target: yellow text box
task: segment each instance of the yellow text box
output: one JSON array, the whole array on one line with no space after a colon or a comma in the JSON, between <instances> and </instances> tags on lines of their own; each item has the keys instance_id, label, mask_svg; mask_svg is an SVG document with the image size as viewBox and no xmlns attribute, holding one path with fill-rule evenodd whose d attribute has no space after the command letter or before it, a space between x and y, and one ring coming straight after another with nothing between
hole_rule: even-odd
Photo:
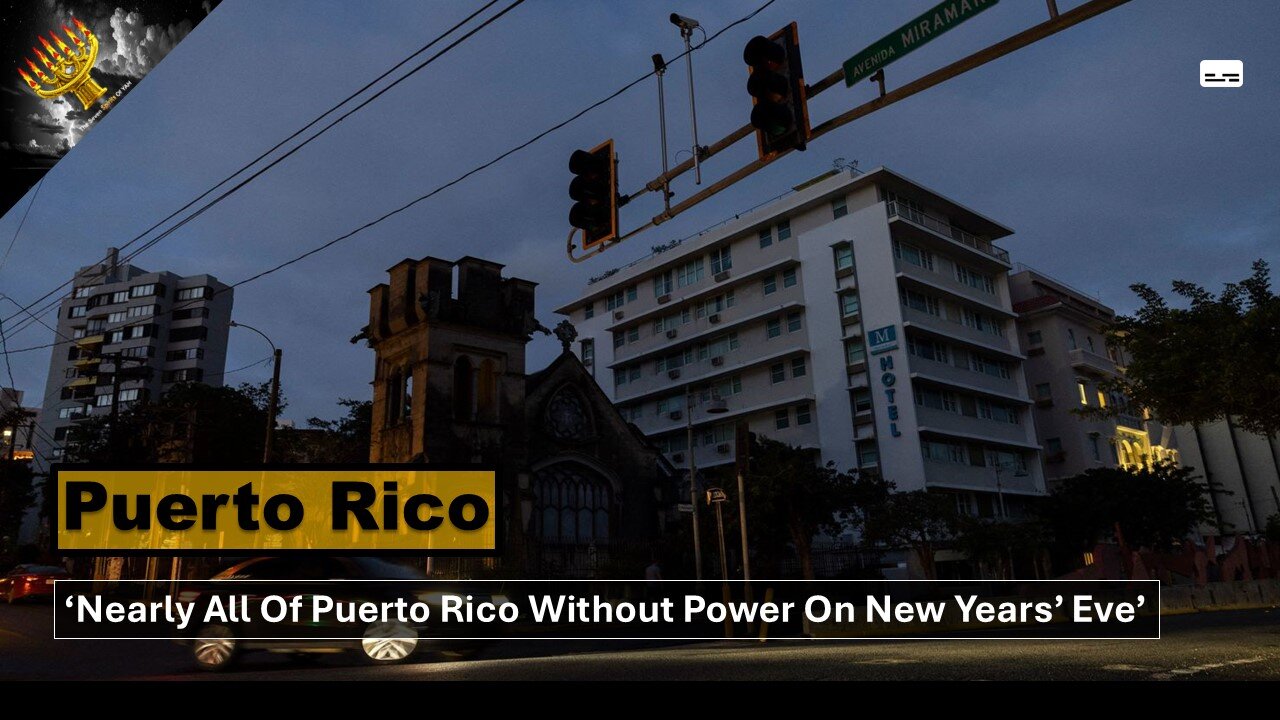
<instances>
[{"instance_id":1,"label":"yellow text box","mask_svg":"<svg viewBox=\"0 0 1280 720\"><path fill-rule=\"evenodd\" d=\"M56 549L60 551L106 551L147 555L303 551L382 551L448 555L493 555L498 552L499 502L495 472L488 470L443 470L360 468L339 470L300 468L256 470L178 469L123 470L68 467L56 470L57 506Z\"/></svg>"}]
</instances>

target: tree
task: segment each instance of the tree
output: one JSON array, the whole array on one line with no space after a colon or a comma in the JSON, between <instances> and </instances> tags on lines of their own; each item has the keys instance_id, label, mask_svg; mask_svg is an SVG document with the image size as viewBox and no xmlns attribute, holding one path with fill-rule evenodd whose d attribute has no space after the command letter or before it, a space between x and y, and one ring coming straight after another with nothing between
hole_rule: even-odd
<instances>
[{"instance_id":1,"label":"tree","mask_svg":"<svg viewBox=\"0 0 1280 720\"><path fill-rule=\"evenodd\" d=\"M896 487L892 482L881 481L867 488L865 512L862 522L864 538L872 542L881 542L894 547L910 547L916 555L926 579L936 579L936 553L938 544L951 536L956 528L957 516L954 498L947 495L920 490L905 492L894 492Z\"/></svg>"},{"instance_id":2,"label":"tree","mask_svg":"<svg viewBox=\"0 0 1280 720\"><path fill-rule=\"evenodd\" d=\"M756 549L767 552L789 543L794 547L804 579L813 579L812 541L818 535L836 535L849 525L849 517L857 511L857 487L853 477L835 470L834 463L821 464L817 451L796 447L764 437L752 435L749 480L746 484L749 513L748 529Z\"/></svg>"},{"instance_id":3,"label":"tree","mask_svg":"<svg viewBox=\"0 0 1280 720\"><path fill-rule=\"evenodd\" d=\"M216 387L198 383L181 383L173 387L155 403L134 403L120 409L117 430L112 432L110 416L94 416L78 422L70 438L68 454L76 462L175 462L253 464L261 461L267 417L265 386L243 384L236 388Z\"/></svg>"},{"instance_id":4,"label":"tree","mask_svg":"<svg viewBox=\"0 0 1280 720\"><path fill-rule=\"evenodd\" d=\"M1135 315L1119 317L1108 335L1108 342L1121 350L1127 364L1124 374L1104 384L1104 389L1118 391L1138 406L1150 409L1155 416L1168 423L1198 425L1231 418L1247 431L1271 436L1280 431L1280 335L1280 297L1271 290L1268 263L1258 259L1249 278L1229 285L1217 296L1188 281L1174 281L1173 294L1184 301L1185 307L1174 307L1156 291L1143 283L1130 287L1144 303ZM1122 412L1124 407L1112 407L1109 412Z\"/></svg>"},{"instance_id":5,"label":"tree","mask_svg":"<svg viewBox=\"0 0 1280 720\"><path fill-rule=\"evenodd\" d=\"M309 418L305 429L282 428L279 432L279 443L281 450L281 457L291 462L300 462L346 464L368 463L372 423L372 402L342 398L337 403L346 409L346 415L336 420L327 420L316 417Z\"/></svg>"},{"instance_id":6,"label":"tree","mask_svg":"<svg viewBox=\"0 0 1280 720\"><path fill-rule=\"evenodd\" d=\"M1047 499L1043 514L1050 524L1057 542L1074 550L1087 549L1097 542L1112 539L1117 530L1129 546L1162 549L1177 546L1200 523L1210 521L1213 517L1204 486L1192 468L1163 463L1150 468L1129 469L1113 468L1094 468L1060 482Z\"/></svg>"},{"instance_id":7,"label":"tree","mask_svg":"<svg viewBox=\"0 0 1280 720\"><path fill-rule=\"evenodd\" d=\"M1017 522L958 515L955 528L954 547L972 560L996 569L1001 578L1013 578L1013 568L1014 556L1023 553L1031 553L1032 564L1038 565L1037 555L1046 547L1049 538L1044 523L1034 519Z\"/></svg>"}]
</instances>

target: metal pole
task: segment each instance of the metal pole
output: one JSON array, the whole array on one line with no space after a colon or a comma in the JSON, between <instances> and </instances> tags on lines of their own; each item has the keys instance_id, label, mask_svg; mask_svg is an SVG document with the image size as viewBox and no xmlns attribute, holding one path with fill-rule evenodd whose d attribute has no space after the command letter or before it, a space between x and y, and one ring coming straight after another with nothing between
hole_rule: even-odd
<instances>
[{"instance_id":1,"label":"metal pole","mask_svg":"<svg viewBox=\"0 0 1280 720\"><path fill-rule=\"evenodd\" d=\"M681 34L685 44L685 56L687 68L693 142L692 152L696 186L701 184L700 164L701 156L701 149L698 139L698 132L696 114L696 107L692 61L692 49L691 45L692 29L681 28Z\"/></svg>"},{"instance_id":2,"label":"metal pole","mask_svg":"<svg viewBox=\"0 0 1280 720\"><path fill-rule=\"evenodd\" d=\"M122 367L121 354L118 352L111 355L113 362L112 398L110 409L110 424L108 438L109 445L108 454L111 460L115 461L119 459L118 451L116 445L118 438L119 399Z\"/></svg>"},{"instance_id":3,"label":"metal pole","mask_svg":"<svg viewBox=\"0 0 1280 720\"><path fill-rule=\"evenodd\" d=\"M282 355L282 350L277 348L273 350L274 366L268 406L268 414L263 459L263 464L269 464L273 458L273 444L279 396L279 389Z\"/></svg>"},{"instance_id":4,"label":"metal pole","mask_svg":"<svg viewBox=\"0 0 1280 720\"><path fill-rule=\"evenodd\" d=\"M660 138L662 171L662 177L666 177L669 171L667 137L665 117L664 77L667 66L661 54L654 54L652 58L657 79L660 128ZM669 209L671 194L669 190L669 181L663 181L661 189L663 194L664 208Z\"/></svg>"},{"instance_id":5,"label":"metal pole","mask_svg":"<svg viewBox=\"0 0 1280 720\"><path fill-rule=\"evenodd\" d=\"M742 564L743 580L750 582L748 543L747 520L745 497L745 486L743 473L739 471L737 474L737 480L739 512L739 520L741 536L742 554Z\"/></svg>"},{"instance_id":6,"label":"metal pole","mask_svg":"<svg viewBox=\"0 0 1280 720\"><path fill-rule=\"evenodd\" d=\"M1002 490L1001 475L1002 466L998 465L995 467L996 479L996 488L998 499L998 503L1000 512L1000 516L1002 520L1007 518Z\"/></svg>"},{"instance_id":7,"label":"metal pole","mask_svg":"<svg viewBox=\"0 0 1280 720\"><path fill-rule=\"evenodd\" d=\"M702 577L702 569L699 520L698 515L698 496L696 480L696 465L693 448L693 430L692 417L693 405L691 388L686 387L686 417L687 433L686 452L688 456L688 471L692 509L692 521L696 579L700 581Z\"/></svg>"},{"instance_id":8,"label":"metal pole","mask_svg":"<svg viewBox=\"0 0 1280 720\"><path fill-rule=\"evenodd\" d=\"M722 518L721 502L716 502L715 505L720 557L720 562L722 573L722 581L727 583L728 577L727 558Z\"/></svg>"}]
</instances>

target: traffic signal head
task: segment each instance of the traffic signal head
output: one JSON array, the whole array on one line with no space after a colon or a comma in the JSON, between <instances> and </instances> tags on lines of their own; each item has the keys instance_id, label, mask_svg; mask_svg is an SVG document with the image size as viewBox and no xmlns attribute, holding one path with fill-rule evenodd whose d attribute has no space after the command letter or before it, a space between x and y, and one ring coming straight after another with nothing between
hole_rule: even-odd
<instances>
[{"instance_id":1,"label":"traffic signal head","mask_svg":"<svg viewBox=\"0 0 1280 720\"><path fill-rule=\"evenodd\" d=\"M613 140L608 140L589 151L577 150L572 153L569 163L569 169L575 176L570 185L569 192L571 199L575 201L568 218L572 226L584 230L583 249L588 249L609 242L618 236L618 201L616 167Z\"/></svg>"},{"instance_id":2,"label":"traffic signal head","mask_svg":"<svg viewBox=\"0 0 1280 720\"><path fill-rule=\"evenodd\" d=\"M798 42L798 26L794 22L768 37L756 36L747 43L743 54L744 60L750 68L747 90L754 100L750 123L756 130L760 159L767 159L789 149L804 150L810 133L805 85Z\"/></svg>"}]
</instances>

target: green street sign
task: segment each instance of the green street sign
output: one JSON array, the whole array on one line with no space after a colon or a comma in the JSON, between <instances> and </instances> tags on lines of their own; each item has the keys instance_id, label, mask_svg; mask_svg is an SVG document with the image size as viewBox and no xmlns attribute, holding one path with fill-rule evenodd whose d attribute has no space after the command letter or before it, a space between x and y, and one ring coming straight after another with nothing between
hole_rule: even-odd
<instances>
[{"instance_id":1,"label":"green street sign","mask_svg":"<svg viewBox=\"0 0 1280 720\"><path fill-rule=\"evenodd\" d=\"M979 13L997 4L998 0L945 0L858 53L843 64L846 86L851 86L889 64Z\"/></svg>"}]
</instances>

